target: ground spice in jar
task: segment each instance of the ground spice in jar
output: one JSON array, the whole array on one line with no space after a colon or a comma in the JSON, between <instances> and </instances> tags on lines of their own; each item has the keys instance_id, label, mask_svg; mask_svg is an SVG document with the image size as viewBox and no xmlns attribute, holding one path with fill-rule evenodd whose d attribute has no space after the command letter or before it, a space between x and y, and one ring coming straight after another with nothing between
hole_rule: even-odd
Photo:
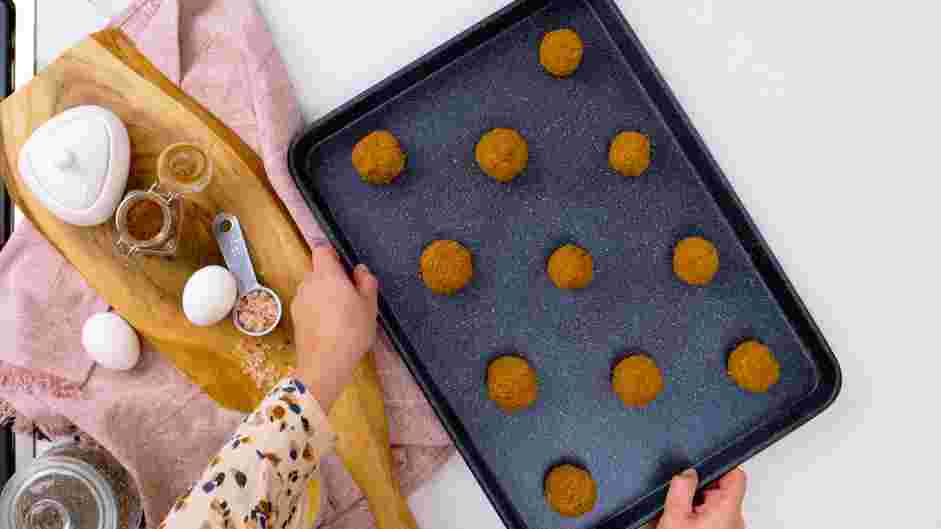
<instances>
[{"instance_id":1,"label":"ground spice in jar","mask_svg":"<svg viewBox=\"0 0 941 529\"><path fill-rule=\"evenodd\" d=\"M152 200L145 199L135 203L128 209L126 220L128 233L135 239L139 241L149 241L155 238L162 231L164 224L164 211L160 204Z\"/></svg>"}]
</instances>

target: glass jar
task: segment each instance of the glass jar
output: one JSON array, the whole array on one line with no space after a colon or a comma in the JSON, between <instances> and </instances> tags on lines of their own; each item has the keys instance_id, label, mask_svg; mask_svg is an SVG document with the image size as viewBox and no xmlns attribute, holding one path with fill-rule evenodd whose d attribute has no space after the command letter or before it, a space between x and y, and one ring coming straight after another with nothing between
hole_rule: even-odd
<instances>
[{"instance_id":1,"label":"glass jar","mask_svg":"<svg viewBox=\"0 0 941 529\"><path fill-rule=\"evenodd\" d=\"M0 529L137 529L143 526L142 508L136 488L129 474L111 455L99 448L70 441L56 445L30 466L14 475L0 495Z\"/></svg>"},{"instance_id":2,"label":"glass jar","mask_svg":"<svg viewBox=\"0 0 941 529\"><path fill-rule=\"evenodd\" d=\"M170 145L162 151L158 159L158 180L169 190L184 193L194 193L202 191L210 184L213 173L213 163L208 154L200 147L192 143L183 142Z\"/></svg>"},{"instance_id":3,"label":"glass jar","mask_svg":"<svg viewBox=\"0 0 941 529\"><path fill-rule=\"evenodd\" d=\"M115 221L118 238L115 244L119 251L128 257L138 254L144 255L175 256L179 241L184 213L181 194L163 191L157 183L148 190L139 190L128 193L119 206L115 215Z\"/></svg>"},{"instance_id":4,"label":"glass jar","mask_svg":"<svg viewBox=\"0 0 941 529\"><path fill-rule=\"evenodd\" d=\"M211 183L213 167L211 159L202 148L190 143L176 143L164 149L158 158L157 167L158 181L148 190L129 191L118 207L115 216L115 224L118 236L115 245L120 253L128 257L138 255L172 256L176 254L184 220L183 195L202 191Z\"/></svg>"}]
</instances>

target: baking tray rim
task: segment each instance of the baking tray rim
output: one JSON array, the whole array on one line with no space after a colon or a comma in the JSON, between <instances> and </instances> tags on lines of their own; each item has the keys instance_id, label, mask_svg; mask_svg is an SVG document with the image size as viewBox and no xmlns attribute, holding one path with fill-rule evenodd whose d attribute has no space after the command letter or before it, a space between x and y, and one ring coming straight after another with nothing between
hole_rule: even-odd
<instances>
[{"instance_id":1,"label":"baking tray rim","mask_svg":"<svg viewBox=\"0 0 941 529\"><path fill-rule=\"evenodd\" d=\"M839 363L815 321L727 178L618 6L611 0L571 0L585 3L593 12L622 55L634 54L630 66L681 149L702 179L776 302L812 357L819 376L813 389L784 413L749 430L697 463L701 478L700 487L704 487L816 417L833 404L842 389L842 373ZM321 228L336 248L347 271L351 272L356 263L355 252L337 224L321 196L304 183L309 151L304 145L324 143L337 133L394 100L456 61L556 0L516 0L510 4L450 39L306 127L293 138L288 153L288 169L297 187ZM526 527L489 468L477 451L473 441L423 365L385 300L380 293L379 319L384 331L426 396L442 424L504 523L510 527ZM603 519L596 528L638 527L661 513L667 487L665 483L629 505ZM624 34L621 40L611 31L612 23ZM456 50L456 56L442 62L442 58ZM420 74L415 80L409 80L410 74ZM690 158L690 151L700 159Z\"/></svg>"}]
</instances>

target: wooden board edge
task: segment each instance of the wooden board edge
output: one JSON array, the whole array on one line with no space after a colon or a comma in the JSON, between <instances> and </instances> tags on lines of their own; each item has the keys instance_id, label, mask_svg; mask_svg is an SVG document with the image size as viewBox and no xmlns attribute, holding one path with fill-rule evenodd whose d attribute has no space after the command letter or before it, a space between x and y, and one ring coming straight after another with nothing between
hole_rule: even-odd
<instances>
[{"instance_id":1,"label":"wooden board edge","mask_svg":"<svg viewBox=\"0 0 941 529\"><path fill-rule=\"evenodd\" d=\"M255 173L267 188L290 223L300 241L305 240L289 211L269 181L263 160L244 140L201 104L183 91L180 87L168 78L138 49L130 38L120 29L110 28L91 34L90 38L107 50L141 78L155 85L162 91L198 118L215 134L224 141L225 145Z\"/></svg>"},{"instance_id":2,"label":"wooden board edge","mask_svg":"<svg viewBox=\"0 0 941 529\"><path fill-rule=\"evenodd\" d=\"M233 146L240 158L254 171L259 174L266 174L263 160L244 141L213 114L187 94L177 85L167 78L146 56L141 53L127 35L120 30L111 28L91 34L90 38L106 49L140 77L155 85L162 91L182 105L188 111L200 118L211 130L228 144Z\"/></svg>"}]
</instances>

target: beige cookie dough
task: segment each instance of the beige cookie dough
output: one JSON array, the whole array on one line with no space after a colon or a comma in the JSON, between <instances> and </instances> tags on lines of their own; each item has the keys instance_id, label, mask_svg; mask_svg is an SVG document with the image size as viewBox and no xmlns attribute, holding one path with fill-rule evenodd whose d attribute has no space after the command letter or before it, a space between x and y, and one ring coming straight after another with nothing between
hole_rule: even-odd
<instances>
[{"instance_id":1,"label":"beige cookie dough","mask_svg":"<svg viewBox=\"0 0 941 529\"><path fill-rule=\"evenodd\" d=\"M660 370L652 359L643 355L633 355L620 361L615 368L612 379L612 388L626 406L631 407L643 407L654 401L664 388L664 382Z\"/></svg>"},{"instance_id":2,"label":"beige cookie dough","mask_svg":"<svg viewBox=\"0 0 941 529\"><path fill-rule=\"evenodd\" d=\"M465 247L456 241L450 240L436 240L427 246L420 257L420 271L422 279L428 288L436 293L444 295L453 295L466 286L473 276L474 271L472 253Z\"/></svg>"},{"instance_id":3,"label":"beige cookie dough","mask_svg":"<svg viewBox=\"0 0 941 529\"><path fill-rule=\"evenodd\" d=\"M780 380L780 365L771 350L763 344L755 340L747 340L741 344L730 354L728 362L728 374L742 388L753 393L765 393Z\"/></svg>"},{"instance_id":4,"label":"beige cookie dough","mask_svg":"<svg viewBox=\"0 0 941 529\"><path fill-rule=\"evenodd\" d=\"M555 251L551 256L548 263L547 273L553 283L560 289L581 289L587 287L593 279L593 260L591 255L584 249L573 244L566 244Z\"/></svg>"},{"instance_id":5,"label":"beige cookie dough","mask_svg":"<svg viewBox=\"0 0 941 529\"><path fill-rule=\"evenodd\" d=\"M498 181L504 183L510 182L526 168L529 156L528 144L521 134L515 130L504 128L497 128L486 133L480 140L475 149L475 156L479 165L484 172Z\"/></svg>"},{"instance_id":6,"label":"beige cookie dough","mask_svg":"<svg viewBox=\"0 0 941 529\"><path fill-rule=\"evenodd\" d=\"M382 185L391 184L405 169L406 157L397 138L390 131L381 130L372 132L357 143L352 154L352 164L364 182L376 185Z\"/></svg>"},{"instance_id":7,"label":"beige cookie dough","mask_svg":"<svg viewBox=\"0 0 941 529\"><path fill-rule=\"evenodd\" d=\"M530 407L536 400L538 396L538 382L536 372L526 360L516 356L508 355L496 359L488 366L487 383L489 398L497 404L505 413L514 413Z\"/></svg>"},{"instance_id":8,"label":"beige cookie dough","mask_svg":"<svg viewBox=\"0 0 941 529\"><path fill-rule=\"evenodd\" d=\"M702 286L709 284L719 270L719 255L715 246L709 241L701 237L693 237L685 238L677 244L674 250L673 267L676 276L683 281L691 285Z\"/></svg>"},{"instance_id":9,"label":"beige cookie dough","mask_svg":"<svg viewBox=\"0 0 941 529\"><path fill-rule=\"evenodd\" d=\"M649 168L651 159L651 145L648 137L638 132L630 131L618 134L611 143L609 153L609 160L610 166L624 176L629 177L638 177Z\"/></svg>"},{"instance_id":10,"label":"beige cookie dough","mask_svg":"<svg viewBox=\"0 0 941 529\"><path fill-rule=\"evenodd\" d=\"M575 73L582 61L584 50L584 45L580 37L573 29L560 29L546 34L541 43L539 52L540 62L547 72L557 77L568 77Z\"/></svg>"},{"instance_id":11,"label":"beige cookie dough","mask_svg":"<svg viewBox=\"0 0 941 529\"><path fill-rule=\"evenodd\" d=\"M544 485L546 499L551 508L564 517L572 518L581 516L591 511L597 502L597 484L587 470L571 464L563 464L553 468L546 477Z\"/></svg>"}]
</instances>

